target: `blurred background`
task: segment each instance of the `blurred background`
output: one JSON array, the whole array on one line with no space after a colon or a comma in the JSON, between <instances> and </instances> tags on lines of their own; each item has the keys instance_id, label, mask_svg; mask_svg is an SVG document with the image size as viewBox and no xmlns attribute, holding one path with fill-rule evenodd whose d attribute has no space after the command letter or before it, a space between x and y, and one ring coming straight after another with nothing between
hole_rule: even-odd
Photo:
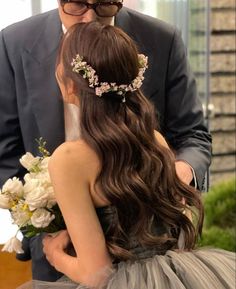
<instances>
[{"instance_id":1,"label":"blurred background","mask_svg":"<svg viewBox=\"0 0 236 289\"><path fill-rule=\"evenodd\" d=\"M219 195L223 195L219 199L230 197L227 194L235 195L236 147L236 125L235 121L236 111L236 104L235 100L236 84L235 74L236 70L236 61L235 57L236 47L236 43L235 34L236 30L235 15L235 0L124 0L124 5L141 12L161 19L175 25L181 30L183 39L186 46L190 62L198 83L198 91L203 103L206 123L212 133L213 141L213 159L211 167L207 176L207 181L210 188L210 194ZM0 30L11 24L36 14L53 9L57 7L57 0L13 0L11 1L2 1L0 12ZM8 277L7 287L0 287L8 289L15 288L15 283L19 284L24 280L29 279L30 273L30 264L15 261L13 254L1 253L0 264L0 283L3 284L6 272L11 276L19 272L19 279L16 275L16 280L11 284ZM8 211L0 210L0 221L1 225L0 236L0 245L10 238L17 229L11 222ZM235 218L235 202L232 198L231 205L232 215L226 213L230 210L224 203L224 209L228 218L225 224L222 223L222 215L220 227L225 228L231 219L231 227ZM5 263L12 258L12 263L16 262L17 268ZM214 230L213 235L219 235L223 232ZM218 188L223 186L224 193L220 193ZM213 196L212 207L216 202ZM209 241L214 243L214 238ZM235 250L235 244L233 243L233 247Z\"/></svg>"}]
</instances>

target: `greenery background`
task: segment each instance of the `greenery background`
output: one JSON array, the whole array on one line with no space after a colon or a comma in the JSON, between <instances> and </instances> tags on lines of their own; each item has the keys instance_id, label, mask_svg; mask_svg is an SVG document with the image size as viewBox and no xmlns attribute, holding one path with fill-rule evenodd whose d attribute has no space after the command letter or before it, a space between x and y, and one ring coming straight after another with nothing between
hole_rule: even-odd
<instances>
[{"instance_id":1,"label":"greenery background","mask_svg":"<svg viewBox=\"0 0 236 289\"><path fill-rule=\"evenodd\" d=\"M205 193L203 198L204 202L205 210L205 218L203 232L201 240L199 240L199 246L207 246L225 249L231 251L236 251L236 194L236 179L234 178L227 181L222 182L213 186L208 193Z\"/></svg>"}]
</instances>

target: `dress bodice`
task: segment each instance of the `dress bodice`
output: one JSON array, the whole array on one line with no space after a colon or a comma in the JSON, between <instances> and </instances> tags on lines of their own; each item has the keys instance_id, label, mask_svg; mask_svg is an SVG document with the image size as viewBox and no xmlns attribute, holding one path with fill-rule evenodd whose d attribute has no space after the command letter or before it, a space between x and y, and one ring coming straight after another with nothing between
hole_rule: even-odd
<instances>
[{"instance_id":1,"label":"dress bodice","mask_svg":"<svg viewBox=\"0 0 236 289\"><path fill-rule=\"evenodd\" d=\"M161 248L153 247L146 247L140 244L135 238L131 237L130 236L130 241L126 245L125 249L130 251L133 255L135 259L142 259L152 257L155 255L164 255L169 248L168 245ZM104 207L98 208L96 210L105 235L106 237L106 233L109 229L109 228L115 220L116 215L116 211L114 206L108 206ZM167 233L168 230L166 228L163 223L154 224L152 232L157 236L162 236Z\"/></svg>"}]
</instances>

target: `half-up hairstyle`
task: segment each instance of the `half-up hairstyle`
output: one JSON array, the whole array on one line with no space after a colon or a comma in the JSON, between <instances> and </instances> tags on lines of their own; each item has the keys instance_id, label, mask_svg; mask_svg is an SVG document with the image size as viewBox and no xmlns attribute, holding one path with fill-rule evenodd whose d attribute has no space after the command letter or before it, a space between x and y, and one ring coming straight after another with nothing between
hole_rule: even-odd
<instances>
[{"instance_id":1,"label":"half-up hairstyle","mask_svg":"<svg viewBox=\"0 0 236 289\"><path fill-rule=\"evenodd\" d=\"M133 41L120 29L112 26L104 25L94 22L77 24L70 28L63 40L60 51L58 61L63 64L63 72L62 79L66 85L68 80L72 80L80 105L80 119L81 135L83 139L96 153L100 160L101 170L96 180L105 197L114 206L116 213L115 220L105 235L109 251L117 260L125 260L133 257L128 246L131 237L135 237L142 246L171 249L177 247L180 231L184 232L185 240L184 246L188 251L194 247L197 236L201 232L203 217L203 210L199 192L181 182L176 175L175 166L175 156L171 151L160 144L155 137L154 130L157 126L154 107L143 95L140 90L126 93L126 103L121 102L121 96L114 92L108 92L99 97L95 95L94 89L88 87L88 81L79 74L72 71L71 62L78 53L95 70L100 82L114 82L119 85L131 83L137 76L139 71L138 51ZM183 212L185 208L182 199L185 199L188 206L193 207L197 217L195 226ZM157 226L163 223L167 229L167 234L159 236L153 233L153 226Z\"/></svg>"}]
</instances>

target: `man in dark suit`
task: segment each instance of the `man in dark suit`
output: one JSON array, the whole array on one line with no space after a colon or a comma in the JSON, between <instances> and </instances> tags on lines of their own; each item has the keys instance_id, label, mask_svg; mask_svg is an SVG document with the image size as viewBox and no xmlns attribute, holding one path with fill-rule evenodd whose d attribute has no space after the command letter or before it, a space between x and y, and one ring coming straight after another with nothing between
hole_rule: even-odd
<instances>
[{"instance_id":1,"label":"man in dark suit","mask_svg":"<svg viewBox=\"0 0 236 289\"><path fill-rule=\"evenodd\" d=\"M140 52L148 56L149 60L149 67L145 75L145 80L142 88L145 95L154 103L158 113L161 132L166 138L170 146L176 153L176 167L179 177L188 184L194 183L199 189L203 189L204 176L210 163L211 147L211 138L204 124L202 107L197 95L195 81L187 60L184 46L179 32L173 27L159 20L144 15L123 7L117 14L114 5L105 1L90 1L84 4L72 3L77 1L58 0L59 9L35 16L8 27L0 32L0 186L8 178L16 175L21 177L24 173L19 163L19 159L27 150L37 155L37 146L35 139L42 137L47 141L47 149L51 152L65 140L66 129L64 120L69 117L70 111L66 112L55 77L55 65L58 47L64 30L77 22L98 21L108 24L113 24L124 30L138 45ZM25 248L27 252L31 254L33 266L33 278L54 281L59 275L51 268L43 257L41 249L40 237L30 240L30 246ZM105 17L101 13L97 5L90 5L98 2L103 3L110 8L110 14ZM123 2L118 0L115 6L120 8ZM26 254L22 258L31 258Z\"/></svg>"}]
</instances>

